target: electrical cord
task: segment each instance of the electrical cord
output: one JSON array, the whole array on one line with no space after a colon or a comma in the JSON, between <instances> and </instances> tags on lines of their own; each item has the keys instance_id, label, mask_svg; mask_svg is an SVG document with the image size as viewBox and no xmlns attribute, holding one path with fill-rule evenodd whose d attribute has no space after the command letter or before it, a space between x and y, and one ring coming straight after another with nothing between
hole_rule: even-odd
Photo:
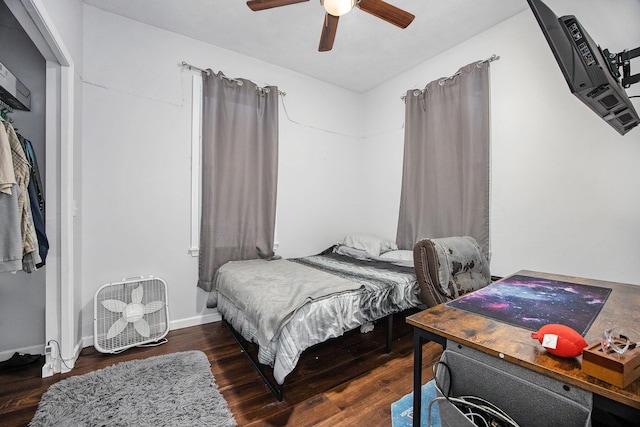
<instances>
[{"instance_id":1,"label":"electrical cord","mask_svg":"<svg viewBox=\"0 0 640 427\"><path fill-rule=\"evenodd\" d=\"M168 339L165 338L161 339L161 340L146 344L139 345L136 347L154 347L162 345L168 342Z\"/></svg>"},{"instance_id":2,"label":"electrical cord","mask_svg":"<svg viewBox=\"0 0 640 427\"><path fill-rule=\"evenodd\" d=\"M139 348L143 348L154 347L159 346L168 342L168 338L163 338L163 339L153 342L145 344L136 345L135 347ZM129 347L118 350L110 352L110 354L119 354L129 349Z\"/></svg>"},{"instance_id":3,"label":"electrical cord","mask_svg":"<svg viewBox=\"0 0 640 427\"><path fill-rule=\"evenodd\" d=\"M50 347L51 343L55 343L57 347L57 352L59 357L55 357L52 352L51 357L54 360L60 360L65 367L70 370L73 369L67 365L66 362L67 361L73 360L73 358L65 359L62 357L61 352L61 347L58 341L54 340L49 340L47 343L48 347L49 345Z\"/></svg>"},{"instance_id":4,"label":"electrical cord","mask_svg":"<svg viewBox=\"0 0 640 427\"><path fill-rule=\"evenodd\" d=\"M67 365L65 361L70 361L75 358L64 359L61 355L60 345L58 341L54 340L50 340L46 343L49 347L51 343L55 343L57 347L57 352L59 357L55 357L52 352L51 357L54 360L60 360L67 369L71 370L72 368ZM156 342L140 345L137 347L153 347L161 345L167 343L168 339L164 338ZM119 354L125 350L121 350L112 354Z\"/></svg>"},{"instance_id":5,"label":"electrical cord","mask_svg":"<svg viewBox=\"0 0 640 427\"><path fill-rule=\"evenodd\" d=\"M445 400L456 407L469 421L478 426L491 427L502 425L513 427L520 427L509 415L494 404L486 400L476 396L469 396L451 397L452 377L450 366L442 361L438 361L433 364L432 368L434 376L435 389L442 394L442 397L438 396L429 403L428 414L428 426L431 426L431 410L434 402ZM446 392L443 391L438 381L437 370L439 366L443 366L446 370L449 378L448 386ZM482 425L474 420L482 420ZM497 424L498 421L503 424ZM489 416L489 421L486 420Z\"/></svg>"}]
</instances>

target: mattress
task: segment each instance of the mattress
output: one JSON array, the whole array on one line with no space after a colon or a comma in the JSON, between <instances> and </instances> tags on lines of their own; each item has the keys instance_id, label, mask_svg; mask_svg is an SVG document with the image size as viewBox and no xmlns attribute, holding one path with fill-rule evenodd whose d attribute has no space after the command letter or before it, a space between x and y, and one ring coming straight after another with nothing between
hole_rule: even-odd
<instances>
[{"instance_id":1,"label":"mattress","mask_svg":"<svg viewBox=\"0 0 640 427\"><path fill-rule=\"evenodd\" d=\"M418 286L413 268L396 264L391 260L362 260L335 253L292 259L288 260L309 269L309 274L314 276L318 270L338 280L346 280L357 284L352 290L333 292L323 295L316 295L300 306L294 307L284 318L282 324L278 325L273 335L266 340L260 322L246 306L246 298L255 298L255 296L232 295L227 292L218 292L217 305L219 312L228 323L248 341L258 344L258 362L273 367L273 375L278 384L283 384L287 375L294 370L302 352L307 348L384 317L416 306L420 304ZM256 285L255 292L261 292L260 287ZM295 282L288 286L296 286Z\"/></svg>"}]
</instances>

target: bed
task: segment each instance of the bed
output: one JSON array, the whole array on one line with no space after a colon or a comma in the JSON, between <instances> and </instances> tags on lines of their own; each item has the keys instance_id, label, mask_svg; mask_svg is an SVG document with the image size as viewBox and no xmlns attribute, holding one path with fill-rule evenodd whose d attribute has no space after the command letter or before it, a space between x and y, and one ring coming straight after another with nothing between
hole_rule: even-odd
<instances>
[{"instance_id":1,"label":"bed","mask_svg":"<svg viewBox=\"0 0 640 427\"><path fill-rule=\"evenodd\" d=\"M235 261L227 263L218 270L208 305L215 306L233 332L246 341L258 345L258 363L270 366L277 385L269 383L266 377L261 373L274 394L281 400L281 386L288 374L292 372L305 349L359 327L363 333L373 328L374 321L420 305L420 293L413 266L413 255L411 251L399 251L394 243L374 237L362 235L347 235L335 245L318 255L290 259Z\"/></svg>"}]
</instances>

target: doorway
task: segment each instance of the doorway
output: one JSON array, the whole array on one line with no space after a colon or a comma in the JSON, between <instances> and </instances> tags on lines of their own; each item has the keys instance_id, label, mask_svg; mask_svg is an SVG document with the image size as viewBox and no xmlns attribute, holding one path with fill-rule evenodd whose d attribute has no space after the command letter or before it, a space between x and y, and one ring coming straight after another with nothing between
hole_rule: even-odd
<instances>
[{"instance_id":1,"label":"doorway","mask_svg":"<svg viewBox=\"0 0 640 427\"><path fill-rule=\"evenodd\" d=\"M77 319L79 315L80 288L75 286L77 276L74 253L74 236L79 229L79 218L75 215L74 194L74 171L77 166L77 145L74 138L75 110L74 90L79 81L72 58L46 9L40 0L3 0L3 7L7 7L44 60L44 156L46 207L46 226L49 249L46 265L43 270L44 281L40 304L44 306L44 323L42 332L35 332L45 339L40 345L43 354L45 345L55 342L53 348L54 354L47 356L42 371L43 377L71 370L82 348ZM26 326L22 324L15 327L21 329Z\"/></svg>"}]
</instances>

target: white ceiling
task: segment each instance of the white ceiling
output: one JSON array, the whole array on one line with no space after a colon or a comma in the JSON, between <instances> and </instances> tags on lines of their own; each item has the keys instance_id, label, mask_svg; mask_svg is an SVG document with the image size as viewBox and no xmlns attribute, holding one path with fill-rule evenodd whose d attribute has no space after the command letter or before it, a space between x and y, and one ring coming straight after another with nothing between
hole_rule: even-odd
<instances>
[{"instance_id":1,"label":"white ceiling","mask_svg":"<svg viewBox=\"0 0 640 427\"><path fill-rule=\"evenodd\" d=\"M340 18L333 50L328 52L317 52L324 16L324 10L319 0L315 0L256 12L251 11L244 0L84 0L85 4L255 58L304 74L359 93L364 92L528 8L526 0L387 0L392 4L414 14L416 18L410 26L403 30L356 8ZM489 55L494 52L482 52L478 55ZM194 64L208 67L212 64Z\"/></svg>"}]
</instances>

